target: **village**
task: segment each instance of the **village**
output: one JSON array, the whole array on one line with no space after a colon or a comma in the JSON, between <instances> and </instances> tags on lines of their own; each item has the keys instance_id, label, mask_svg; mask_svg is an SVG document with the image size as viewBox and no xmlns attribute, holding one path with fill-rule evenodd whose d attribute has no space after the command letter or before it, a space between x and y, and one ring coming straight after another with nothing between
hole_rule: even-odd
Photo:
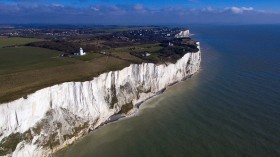
<instances>
[{"instance_id":1,"label":"village","mask_svg":"<svg viewBox=\"0 0 280 157\"><path fill-rule=\"evenodd\" d=\"M174 53L169 53L175 49L178 49L179 54L185 49L189 51L195 51L196 49L190 38L190 33L188 29L175 27L141 26L129 26L125 27L119 26L106 26L102 27L94 26L93 27L87 26L64 26L56 25L54 26L31 26L9 27L0 30L0 35L10 37L36 38L43 40L36 42L31 42L24 45L11 45L14 46L20 46L37 47L60 51L59 57L73 57L89 55L82 58L91 58L91 53L98 53L104 55L111 55L115 52L121 50L149 62L160 62L163 60L170 60L170 56L175 60L182 56ZM177 40L182 37L185 39ZM186 46L183 50L182 46ZM186 44L181 44L182 42Z\"/></svg>"},{"instance_id":2,"label":"village","mask_svg":"<svg viewBox=\"0 0 280 157\"><path fill-rule=\"evenodd\" d=\"M56 39L63 39L80 38L85 38L89 39L93 36L97 36L101 35L104 37L118 38L120 39L127 40L129 39L135 41L140 41L148 37L150 42L153 38L158 41L160 39L171 37L177 33L182 28L176 27L170 27L148 26L102 26L96 25L90 26L86 25L86 26L81 25L77 26L73 25L36 25L4 26L0 26L0 36L19 37L39 38ZM110 31L110 35L106 36L104 33L108 34Z\"/></svg>"}]
</instances>

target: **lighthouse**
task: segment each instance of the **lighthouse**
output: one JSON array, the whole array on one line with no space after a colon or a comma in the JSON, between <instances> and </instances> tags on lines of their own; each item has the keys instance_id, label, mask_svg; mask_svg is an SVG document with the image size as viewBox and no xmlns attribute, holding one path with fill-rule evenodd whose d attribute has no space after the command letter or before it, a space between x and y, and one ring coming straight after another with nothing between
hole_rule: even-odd
<instances>
[{"instance_id":1,"label":"lighthouse","mask_svg":"<svg viewBox=\"0 0 280 157\"><path fill-rule=\"evenodd\" d=\"M83 50L84 49L80 48L80 56L82 56L86 54Z\"/></svg>"}]
</instances>

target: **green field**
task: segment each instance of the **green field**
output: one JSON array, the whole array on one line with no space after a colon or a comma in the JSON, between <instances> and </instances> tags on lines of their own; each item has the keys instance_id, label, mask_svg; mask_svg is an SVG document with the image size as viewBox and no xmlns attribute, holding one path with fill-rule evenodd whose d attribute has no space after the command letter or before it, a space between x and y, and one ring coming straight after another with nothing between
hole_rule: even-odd
<instances>
[{"instance_id":1,"label":"green field","mask_svg":"<svg viewBox=\"0 0 280 157\"><path fill-rule=\"evenodd\" d=\"M59 54L64 53L59 51L42 48L34 47L20 46L12 47L0 48L0 75L7 74L24 71L41 69L43 68L47 68L64 65L76 63L83 61L89 61L105 56L98 53L89 53L84 56L75 56L71 58L58 58ZM159 44L147 44L145 45L133 46L127 47L117 48L109 50L108 51L120 58L133 61L134 63L138 59L128 54L132 51L137 52L144 52L142 51L154 52L160 50L162 47L159 46ZM8 41L5 41L5 45L13 45L15 44L34 41L38 41L38 39L16 38L0 38L2 40L8 39ZM150 57L155 57L153 54ZM2 42L1 45L4 45Z\"/></svg>"},{"instance_id":2,"label":"green field","mask_svg":"<svg viewBox=\"0 0 280 157\"><path fill-rule=\"evenodd\" d=\"M69 61L64 60L57 58L61 52L58 51L41 48L33 47L13 47L9 48L0 48L0 75L5 74L17 72L21 71L38 69L51 67L55 66L64 65L69 63Z\"/></svg>"},{"instance_id":3,"label":"green field","mask_svg":"<svg viewBox=\"0 0 280 157\"><path fill-rule=\"evenodd\" d=\"M104 49L103 52L112 52L107 55L105 55L98 53L89 53L83 56L58 57L65 52L38 47L22 46L28 43L39 41L42 39L20 38L14 38L0 37L0 103L8 102L28 95L40 89L57 84L70 81L81 81L92 80L92 78L105 72L119 70L132 64L141 64L139 63L146 62L146 60L130 52L142 54L145 52L152 54L147 57L148 61L157 61L161 63L157 52L163 48L159 43L151 44L136 44L133 46L129 46L116 48ZM97 46L101 45L103 41L96 41L90 44Z\"/></svg>"},{"instance_id":4,"label":"green field","mask_svg":"<svg viewBox=\"0 0 280 157\"><path fill-rule=\"evenodd\" d=\"M151 53L151 57L157 57L152 53L161 49L160 44L153 44L137 45L128 47L116 48L103 51L112 53L109 55L105 55L98 53L89 53L85 56L57 57L64 52L44 48L25 46L21 46L27 43L39 41L41 39L21 38L14 38L0 37L0 43L0 103L11 101L27 95L45 87L69 81L79 81L92 80L93 77L105 72L118 70L130 65L132 63L143 63L142 59L130 54L130 52L142 52L147 51ZM100 43L93 43L97 45Z\"/></svg>"},{"instance_id":5,"label":"green field","mask_svg":"<svg viewBox=\"0 0 280 157\"><path fill-rule=\"evenodd\" d=\"M89 53L83 56L75 56L74 58L79 60L86 61L90 61L90 60L104 56L104 55L97 53Z\"/></svg>"},{"instance_id":6,"label":"green field","mask_svg":"<svg viewBox=\"0 0 280 157\"><path fill-rule=\"evenodd\" d=\"M0 48L7 46L11 46L22 45L33 42L42 41L42 39L31 38L27 38L13 37L1 37L0 40Z\"/></svg>"},{"instance_id":7,"label":"green field","mask_svg":"<svg viewBox=\"0 0 280 157\"><path fill-rule=\"evenodd\" d=\"M123 52L133 52L131 51L138 52L145 52L143 51L152 52L150 53L158 51L162 48L159 44L144 44L146 45L131 46L127 47L115 48L107 51L112 52L118 52L116 53Z\"/></svg>"},{"instance_id":8,"label":"green field","mask_svg":"<svg viewBox=\"0 0 280 157\"><path fill-rule=\"evenodd\" d=\"M109 56L96 53L89 53L85 56L63 57L57 57L64 52L37 47L19 46L31 42L38 41L41 39L19 38L13 38L1 37L0 42L0 103L11 101L27 95L45 87L69 81L79 81L92 80L93 77L105 72L115 70L121 69L129 65L131 62L124 57L130 58L132 57L128 54L121 56ZM10 47L4 47L6 46L12 46Z\"/></svg>"}]
</instances>

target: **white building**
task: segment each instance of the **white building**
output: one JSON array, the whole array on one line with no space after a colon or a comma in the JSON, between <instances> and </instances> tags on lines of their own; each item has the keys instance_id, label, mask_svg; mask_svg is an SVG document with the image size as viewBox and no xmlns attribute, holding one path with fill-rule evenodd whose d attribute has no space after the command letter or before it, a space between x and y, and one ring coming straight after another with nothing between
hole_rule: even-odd
<instances>
[{"instance_id":1,"label":"white building","mask_svg":"<svg viewBox=\"0 0 280 157\"><path fill-rule=\"evenodd\" d=\"M82 48L80 48L80 52L79 55L81 56L86 55L86 51L85 53Z\"/></svg>"}]
</instances>

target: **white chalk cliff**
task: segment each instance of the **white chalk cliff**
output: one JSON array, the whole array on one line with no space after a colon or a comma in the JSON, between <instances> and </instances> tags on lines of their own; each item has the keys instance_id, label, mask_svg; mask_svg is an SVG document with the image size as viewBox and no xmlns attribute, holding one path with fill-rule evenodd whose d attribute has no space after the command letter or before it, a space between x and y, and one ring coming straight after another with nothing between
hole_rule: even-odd
<instances>
[{"instance_id":1,"label":"white chalk cliff","mask_svg":"<svg viewBox=\"0 0 280 157\"><path fill-rule=\"evenodd\" d=\"M191 36L190 35L190 31L188 30L183 30L185 31L179 31L181 32L177 34L176 33L175 38L183 38Z\"/></svg>"},{"instance_id":2,"label":"white chalk cliff","mask_svg":"<svg viewBox=\"0 0 280 157\"><path fill-rule=\"evenodd\" d=\"M3 155L17 157L34 157L45 156L54 151L74 141L77 136L81 136L89 130L94 129L108 121L114 115L118 114L123 107L133 105L133 109L127 114L130 114L137 110L137 106L142 102L158 94L174 83L190 77L199 70L201 58L201 53L199 51L195 53L187 53L174 64L167 64L156 65L151 63L133 64L121 70L105 73L93 78L93 80L84 82L67 82L42 89L24 98L0 105L0 151Z\"/></svg>"}]
</instances>

